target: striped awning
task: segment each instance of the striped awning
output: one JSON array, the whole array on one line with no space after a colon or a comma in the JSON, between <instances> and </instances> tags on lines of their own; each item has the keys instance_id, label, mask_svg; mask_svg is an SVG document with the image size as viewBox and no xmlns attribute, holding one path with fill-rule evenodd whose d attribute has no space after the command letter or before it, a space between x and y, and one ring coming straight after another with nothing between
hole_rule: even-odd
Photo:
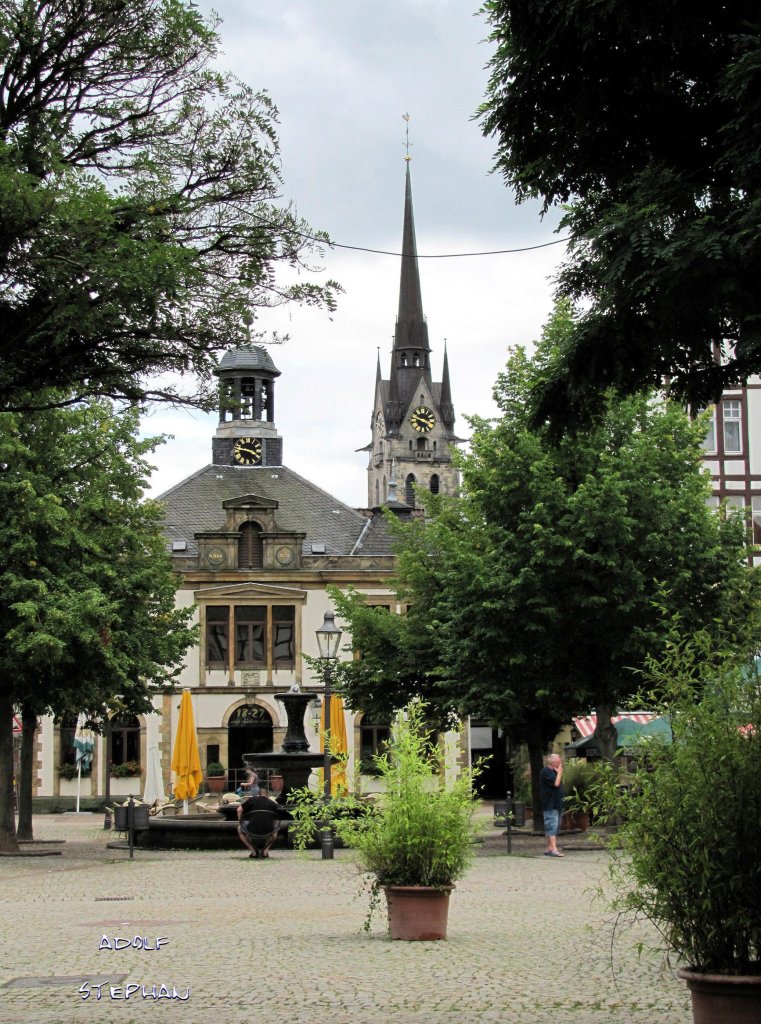
<instances>
[{"instance_id":1,"label":"striped awning","mask_svg":"<svg viewBox=\"0 0 761 1024\"><path fill-rule=\"evenodd\" d=\"M573 724L578 731L581 738L585 738L590 736L594 733L596 725L596 714L586 716L573 718ZM612 722L615 724L623 719L627 719L639 724L643 725L649 722L655 717L652 713L640 712L629 712L612 716Z\"/></svg>"}]
</instances>

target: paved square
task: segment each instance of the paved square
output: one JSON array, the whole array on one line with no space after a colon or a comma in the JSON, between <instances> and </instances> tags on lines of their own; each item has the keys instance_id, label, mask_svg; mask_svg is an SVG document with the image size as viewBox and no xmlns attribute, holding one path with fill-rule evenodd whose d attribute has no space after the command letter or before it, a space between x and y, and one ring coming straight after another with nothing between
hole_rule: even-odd
<instances>
[{"instance_id":1,"label":"paved square","mask_svg":"<svg viewBox=\"0 0 761 1024\"><path fill-rule=\"evenodd\" d=\"M542 857L541 842L522 845L511 858L492 848L477 859L452 896L448 942L392 943L378 922L369 936L362 931L366 900L357 897L359 878L350 852L338 850L335 861L322 862L318 852L274 851L270 861L251 861L242 852L140 851L130 863L127 852L108 850L100 816L37 816L36 838L67 840L62 857L0 858L0 1023L77 1024L102 1020L118 1024L155 1021L266 1024L513 1024L690 1024L688 994L657 955L635 956L634 942L654 939L645 929L620 933L611 947L611 916L588 893L605 874L605 852L572 850L560 861Z\"/></svg>"}]
</instances>

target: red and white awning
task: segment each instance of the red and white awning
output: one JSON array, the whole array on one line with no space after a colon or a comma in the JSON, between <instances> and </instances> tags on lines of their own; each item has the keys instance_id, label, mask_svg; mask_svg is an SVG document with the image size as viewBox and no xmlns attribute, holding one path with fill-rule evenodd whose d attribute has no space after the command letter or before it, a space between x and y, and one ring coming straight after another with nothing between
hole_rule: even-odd
<instances>
[{"instance_id":1,"label":"red and white awning","mask_svg":"<svg viewBox=\"0 0 761 1024\"><path fill-rule=\"evenodd\" d=\"M596 725L596 714L586 716L573 718L573 724L578 731L581 738L586 738L594 733ZM631 712L612 716L612 720L613 724L625 719L631 720L638 724L645 724L651 721L655 717L652 713L638 712Z\"/></svg>"}]
</instances>

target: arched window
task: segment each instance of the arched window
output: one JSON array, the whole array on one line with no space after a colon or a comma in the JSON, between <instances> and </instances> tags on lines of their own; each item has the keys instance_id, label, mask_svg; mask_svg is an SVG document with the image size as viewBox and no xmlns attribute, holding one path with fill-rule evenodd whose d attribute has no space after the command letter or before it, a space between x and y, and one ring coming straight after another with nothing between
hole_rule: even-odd
<instances>
[{"instance_id":1,"label":"arched window","mask_svg":"<svg viewBox=\"0 0 761 1024\"><path fill-rule=\"evenodd\" d=\"M432 494L438 494L440 488L439 477L437 474L433 474L430 479L430 490Z\"/></svg>"},{"instance_id":2,"label":"arched window","mask_svg":"<svg viewBox=\"0 0 761 1024\"><path fill-rule=\"evenodd\" d=\"M420 363L420 358L418 353L414 353L413 356L413 367L418 367Z\"/></svg>"},{"instance_id":3,"label":"arched window","mask_svg":"<svg viewBox=\"0 0 761 1024\"><path fill-rule=\"evenodd\" d=\"M372 757L384 753L390 734L390 727L389 722L378 719L367 714L362 717L360 729L360 772L364 774L375 774L377 770Z\"/></svg>"},{"instance_id":4,"label":"arched window","mask_svg":"<svg viewBox=\"0 0 761 1024\"><path fill-rule=\"evenodd\" d=\"M378 479L376 479L375 484L375 502L377 506L380 505L380 483Z\"/></svg>"},{"instance_id":5,"label":"arched window","mask_svg":"<svg viewBox=\"0 0 761 1024\"><path fill-rule=\"evenodd\" d=\"M263 545L261 528L257 523L246 522L241 525L238 552L238 567L246 569L263 568Z\"/></svg>"},{"instance_id":6,"label":"arched window","mask_svg":"<svg viewBox=\"0 0 761 1024\"><path fill-rule=\"evenodd\" d=\"M417 439L417 450L422 451L427 450L427 440L424 436Z\"/></svg>"},{"instance_id":7,"label":"arched window","mask_svg":"<svg viewBox=\"0 0 761 1024\"><path fill-rule=\"evenodd\" d=\"M130 763L140 765L140 724L136 715L122 714L112 716L110 723L110 736L111 762L112 766L118 766Z\"/></svg>"},{"instance_id":8,"label":"arched window","mask_svg":"<svg viewBox=\"0 0 761 1024\"><path fill-rule=\"evenodd\" d=\"M63 720L60 725L60 765L76 765L76 752L74 746L74 738L76 730L77 716L72 716L71 718Z\"/></svg>"},{"instance_id":9,"label":"arched window","mask_svg":"<svg viewBox=\"0 0 761 1024\"><path fill-rule=\"evenodd\" d=\"M406 477L405 484L405 502L411 507L415 508L415 498L414 487L416 480L414 474L410 474Z\"/></svg>"}]
</instances>

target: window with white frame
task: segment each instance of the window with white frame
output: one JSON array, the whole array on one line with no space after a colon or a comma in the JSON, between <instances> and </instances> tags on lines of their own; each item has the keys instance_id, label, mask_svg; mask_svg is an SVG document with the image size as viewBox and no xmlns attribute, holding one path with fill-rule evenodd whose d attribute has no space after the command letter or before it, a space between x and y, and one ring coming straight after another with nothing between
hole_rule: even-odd
<instances>
[{"instance_id":1,"label":"window with white frame","mask_svg":"<svg viewBox=\"0 0 761 1024\"><path fill-rule=\"evenodd\" d=\"M706 421L706 433L702 443L703 451L708 454L717 452L716 435L716 410L712 409Z\"/></svg>"},{"instance_id":2,"label":"window with white frame","mask_svg":"<svg viewBox=\"0 0 761 1024\"><path fill-rule=\"evenodd\" d=\"M741 404L739 400L727 400L722 403L724 454L738 454L742 452L741 433Z\"/></svg>"}]
</instances>

